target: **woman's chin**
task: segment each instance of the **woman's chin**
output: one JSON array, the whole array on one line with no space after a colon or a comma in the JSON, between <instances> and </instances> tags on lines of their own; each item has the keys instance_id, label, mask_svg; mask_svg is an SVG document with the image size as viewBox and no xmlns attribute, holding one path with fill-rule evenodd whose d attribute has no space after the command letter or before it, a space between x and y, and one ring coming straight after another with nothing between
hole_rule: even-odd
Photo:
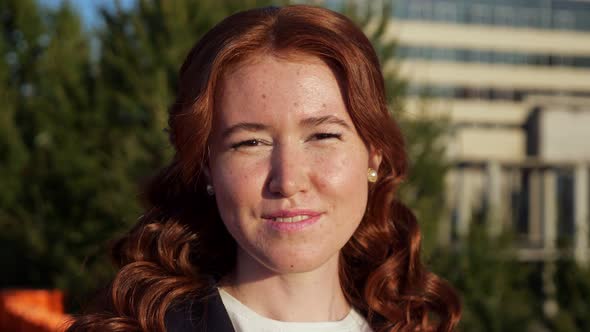
<instances>
[{"instance_id":1,"label":"woman's chin","mask_svg":"<svg viewBox=\"0 0 590 332\"><path fill-rule=\"evenodd\" d=\"M273 255L267 256L258 260L268 269L277 274L286 274L311 272L329 266L336 255L335 265L337 268L337 253L330 255L331 254L307 253L295 252L287 251L289 252L275 253Z\"/></svg>"}]
</instances>

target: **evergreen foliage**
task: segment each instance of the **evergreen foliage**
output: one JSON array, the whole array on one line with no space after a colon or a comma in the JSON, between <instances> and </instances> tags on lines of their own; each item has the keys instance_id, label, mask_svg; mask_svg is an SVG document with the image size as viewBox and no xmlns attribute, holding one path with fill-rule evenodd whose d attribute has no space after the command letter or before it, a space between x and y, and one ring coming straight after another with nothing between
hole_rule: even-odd
<instances>
[{"instance_id":1,"label":"evergreen foliage","mask_svg":"<svg viewBox=\"0 0 590 332\"><path fill-rule=\"evenodd\" d=\"M590 331L590 268L586 267L578 266L572 262L559 262L556 271L555 279L557 291L557 301L559 308L557 315L550 323L553 331L560 332L575 332Z\"/></svg>"},{"instance_id":2,"label":"evergreen foliage","mask_svg":"<svg viewBox=\"0 0 590 332\"><path fill-rule=\"evenodd\" d=\"M459 331L475 331L490 332L513 331L528 331L535 324L541 324L540 305L530 284L534 268L516 260L515 254L511 251L513 239L506 235L496 238L489 238L485 225L475 224L471 228L469 233L457 247L439 251L430 258L435 271L446 278L460 292L463 304L463 315L459 327Z\"/></svg>"},{"instance_id":3,"label":"evergreen foliage","mask_svg":"<svg viewBox=\"0 0 590 332\"><path fill-rule=\"evenodd\" d=\"M134 7L102 11L103 24L94 31L85 30L78 13L67 3L56 9L43 8L35 0L2 0L0 4L0 225L1 288L14 287L60 288L69 292L72 310L86 301L90 292L110 278L113 272L107 258L109 241L131 226L142 211L137 198L139 185L156 170L169 162L172 152L165 133L167 109L174 95L178 68L189 49L211 26L235 11L274 3L278 1L182 0L139 0ZM435 271L452 282L461 292L465 308L461 331L526 331L533 322L542 322L555 331L589 331L590 272L571 263L559 263L555 278L559 311L555 319L542 319L538 285L532 281L537 271L516 261L509 251L510 239L490 239L476 226L457 248L441 248L436 239L440 222L445 217L444 176L449 167L445 157L444 137L451 134L447 120L411 115L404 111L405 82L399 79L393 66L388 70L386 83L391 110L405 133L412 170L400 193L400 198L416 212L424 234L425 256ZM381 20L370 33L383 65L394 55L395 45L381 43L380 38L388 20ZM361 27L370 24L368 16L361 16L362 8L349 7L336 8L357 19Z\"/></svg>"},{"instance_id":4,"label":"evergreen foliage","mask_svg":"<svg viewBox=\"0 0 590 332\"><path fill-rule=\"evenodd\" d=\"M3 270L1 282L3 287L55 287L67 289L88 288L93 282L93 277L106 274L104 263L100 268L86 259L103 250L102 243L111 237L122 215L119 210L113 208L113 194L119 191L119 184L106 181L113 176L109 169L109 157L103 154L100 129L108 122L95 107L97 96L90 58L89 36L84 32L78 15L67 3L55 11L42 8L34 1L8 0L1 4L3 57L2 94L8 96L2 106L0 151L3 151L0 176L3 187L0 195L1 259L9 268Z\"/></svg>"}]
</instances>

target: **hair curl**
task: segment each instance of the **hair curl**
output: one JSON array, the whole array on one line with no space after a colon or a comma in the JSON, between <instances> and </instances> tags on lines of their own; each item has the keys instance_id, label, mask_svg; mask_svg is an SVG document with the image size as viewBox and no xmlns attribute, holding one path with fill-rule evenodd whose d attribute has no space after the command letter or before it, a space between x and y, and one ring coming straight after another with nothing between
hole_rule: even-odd
<instances>
[{"instance_id":1,"label":"hair curl","mask_svg":"<svg viewBox=\"0 0 590 332\"><path fill-rule=\"evenodd\" d=\"M113 248L113 259L120 268L111 285L101 312L79 316L68 331L110 330L115 331L165 331L164 318L168 309L186 299L204 295L212 279L216 281L229 272L235 264L236 244L223 225L214 200L205 193L205 179L200 173L207 161L207 144L211 132L216 88L226 69L261 53L284 57L297 54L318 57L330 66L339 79L347 108L359 134L365 143L382 152L383 160L378 170L379 180L370 187L366 212L358 228L341 252L339 274L342 288L348 301L365 316L374 331L452 331L458 322L461 310L457 294L445 281L425 269L420 260L420 230L413 213L395 198L396 188L407 172L407 158L401 133L386 106L384 82L377 56L366 36L345 16L322 8L307 6L288 6L248 10L230 16L213 28L192 48L180 70L178 93L169 113L170 138L176 152L173 162L153 177L143 192L146 212L134 227Z\"/></svg>"}]
</instances>

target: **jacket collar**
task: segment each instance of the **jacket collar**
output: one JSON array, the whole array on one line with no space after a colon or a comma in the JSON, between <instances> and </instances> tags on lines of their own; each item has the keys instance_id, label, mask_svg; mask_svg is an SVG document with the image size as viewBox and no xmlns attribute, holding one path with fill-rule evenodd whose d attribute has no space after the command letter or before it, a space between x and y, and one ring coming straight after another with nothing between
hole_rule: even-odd
<instances>
[{"instance_id":1,"label":"jacket collar","mask_svg":"<svg viewBox=\"0 0 590 332\"><path fill-rule=\"evenodd\" d=\"M165 322L167 332L235 332L228 314L220 296L218 289L215 288L211 290L210 294L202 298L185 302L172 308L166 313Z\"/></svg>"}]
</instances>

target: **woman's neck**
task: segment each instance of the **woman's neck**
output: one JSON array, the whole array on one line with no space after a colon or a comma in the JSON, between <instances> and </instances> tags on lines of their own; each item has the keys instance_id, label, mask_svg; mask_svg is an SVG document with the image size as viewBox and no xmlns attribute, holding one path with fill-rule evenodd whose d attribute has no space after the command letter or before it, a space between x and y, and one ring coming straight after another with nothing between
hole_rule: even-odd
<instances>
[{"instance_id":1,"label":"woman's neck","mask_svg":"<svg viewBox=\"0 0 590 332\"><path fill-rule=\"evenodd\" d=\"M291 322L306 322L335 321L343 319L350 311L350 307L340 286L338 274L338 254L316 270L308 272L285 274L279 274L266 268L247 255L239 255L236 270L221 281L221 287L227 292L252 310L265 317L276 320Z\"/></svg>"}]
</instances>

